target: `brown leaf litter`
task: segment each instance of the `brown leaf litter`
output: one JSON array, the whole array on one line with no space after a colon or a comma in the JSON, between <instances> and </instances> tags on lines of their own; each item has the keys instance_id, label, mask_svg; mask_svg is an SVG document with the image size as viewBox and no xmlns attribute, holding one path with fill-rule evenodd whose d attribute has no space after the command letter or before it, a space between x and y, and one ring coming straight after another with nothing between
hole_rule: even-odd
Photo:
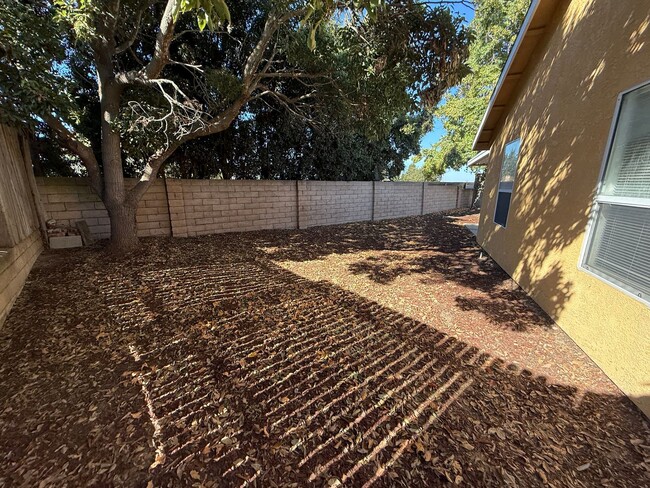
<instances>
[{"instance_id":1,"label":"brown leaf litter","mask_svg":"<svg viewBox=\"0 0 650 488\"><path fill-rule=\"evenodd\" d=\"M0 485L9 486L420 486L648 486L650 433L645 418L523 292L490 259L483 259L471 235L457 222L474 220L474 216L429 216L297 231L275 231L181 239L145 239L140 252L125 261L110 261L99 248L43 253L0 334Z\"/></svg>"}]
</instances>

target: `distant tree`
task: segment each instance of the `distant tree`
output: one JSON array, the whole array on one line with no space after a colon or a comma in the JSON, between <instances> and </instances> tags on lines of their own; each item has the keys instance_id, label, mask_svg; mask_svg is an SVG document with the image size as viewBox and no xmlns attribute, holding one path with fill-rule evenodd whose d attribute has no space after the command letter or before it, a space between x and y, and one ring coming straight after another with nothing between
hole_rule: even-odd
<instances>
[{"instance_id":1,"label":"distant tree","mask_svg":"<svg viewBox=\"0 0 650 488\"><path fill-rule=\"evenodd\" d=\"M437 1L428 6L414 0L349 0L79 0L5 0L0 3L0 119L6 122L45 123L64 147L79 158L94 190L103 200L111 221L111 247L118 252L132 251L138 244L135 216L139 201L173 153L186 142L223 132L239 119L243 124L250 106L270 100L300 117L308 118L318 110L350 113L369 122L365 128L369 135L387 134L397 116L420 100L434 105L447 88L456 83L463 70L467 37L459 21ZM130 173L138 176L138 184L127 190L123 178Z\"/></svg>"},{"instance_id":2,"label":"distant tree","mask_svg":"<svg viewBox=\"0 0 650 488\"><path fill-rule=\"evenodd\" d=\"M424 172L427 179L432 180L440 176L448 169L460 169L474 154L472 148L473 140L488 104L491 95L528 9L531 0L475 0L475 15L469 27L474 37L470 45L468 62L471 72L463 78L459 85L448 91L439 104L433 115L441 120L445 133L442 138L431 147L422 150L415 160L424 160Z\"/></svg>"},{"instance_id":3,"label":"distant tree","mask_svg":"<svg viewBox=\"0 0 650 488\"><path fill-rule=\"evenodd\" d=\"M417 166L415 162L411 162L407 168L396 180L399 181L405 181L420 182L426 180L423 168L421 166Z\"/></svg>"},{"instance_id":4,"label":"distant tree","mask_svg":"<svg viewBox=\"0 0 650 488\"><path fill-rule=\"evenodd\" d=\"M400 174L404 167L404 161L419 151L422 132L422 119L421 115L403 116L396 119L387 134L381 137L369 136L357 120L324 120L315 125L279 107L257 112L254 116L238 119L225 131L208 137L189 142L178 149L168 162L166 175L183 178L268 179L352 180L391 179Z\"/></svg>"}]
</instances>

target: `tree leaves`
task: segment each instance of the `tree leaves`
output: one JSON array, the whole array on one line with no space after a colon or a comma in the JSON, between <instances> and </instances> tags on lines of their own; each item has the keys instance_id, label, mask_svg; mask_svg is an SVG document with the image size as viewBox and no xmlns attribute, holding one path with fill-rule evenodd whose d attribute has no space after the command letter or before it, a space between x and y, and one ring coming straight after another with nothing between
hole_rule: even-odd
<instances>
[{"instance_id":1,"label":"tree leaves","mask_svg":"<svg viewBox=\"0 0 650 488\"><path fill-rule=\"evenodd\" d=\"M425 176L430 180L434 180L445 172L447 168L458 169L464 165L474 153L472 149L473 140L486 108L491 94L528 7L530 0L483 0L477 4L475 16L470 25L473 38L469 48L468 65L471 71L462 78L454 90L446 93L441 104L433 111L433 117L441 120L445 133L441 139L431 147L421 151L419 159L423 159Z\"/></svg>"},{"instance_id":2,"label":"tree leaves","mask_svg":"<svg viewBox=\"0 0 650 488\"><path fill-rule=\"evenodd\" d=\"M54 12L51 5L37 4L33 5L15 0L0 1L0 88L0 122L12 124L35 124L34 114L48 114L54 106L62 116L69 117L74 111L74 103L70 93L71 83L63 71L63 62L65 58L65 37L60 29L60 25L54 18Z\"/></svg>"},{"instance_id":3,"label":"tree leaves","mask_svg":"<svg viewBox=\"0 0 650 488\"><path fill-rule=\"evenodd\" d=\"M229 9L225 0L180 0L177 4L176 10L174 13L174 20L177 21L180 14L189 12L193 12L196 17L199 30L203 31L207 26L212 32L223 26L227 25L230 31L232 21Z\"/></svg>"}]
</instances>

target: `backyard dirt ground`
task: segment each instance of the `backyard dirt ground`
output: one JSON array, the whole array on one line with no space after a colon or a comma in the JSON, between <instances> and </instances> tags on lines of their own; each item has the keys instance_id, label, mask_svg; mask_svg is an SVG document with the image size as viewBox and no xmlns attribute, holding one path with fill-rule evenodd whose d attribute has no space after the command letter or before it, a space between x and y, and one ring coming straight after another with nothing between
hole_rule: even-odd
<instances>
[{"instance_id":1,"label":"backyard dirt ground","mask_svg":"<svg viewBox=\"0 0 650 488\"><path fill-rule=\"evenodd\" d=\"M43 253L0 334L0 486L434 486L452 484L467 486L649 486L650 432L644 416L508 277L480 249L462 223L475 221L476 215L451 214L303 230L220 235L183 239L145 239L139 253L121 261L109 259L100 248Z\"/></svg>"}]
</instances>

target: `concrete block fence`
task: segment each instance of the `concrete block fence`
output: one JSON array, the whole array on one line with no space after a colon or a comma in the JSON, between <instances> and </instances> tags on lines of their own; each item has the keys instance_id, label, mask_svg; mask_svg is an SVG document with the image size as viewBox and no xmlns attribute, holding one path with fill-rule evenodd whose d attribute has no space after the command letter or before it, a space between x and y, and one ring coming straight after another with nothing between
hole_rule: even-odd
<instances>
[{"instance_id":1,"label":"concrete block fence","mask_svg":"<svg viewBox=\"0 0 650 488\"><path fill-rule=\"evenodd\" d=\"M473 190L466 190L462 183L367 182L246 180L186 180L169 178L156 180L144 196L137 213L137 229L140 236L168 236L183 237L226 232L301 228L361 221L388 219L469 207ZM93 236L97 238L110 237L110 227L107 212L98 196L92 191L85 178L36 178L38 188L46 216L66 225L73 225L78 220L86 220ZM127 180L127 187L135 185L135 180Z\"/></svg>"},{"instance_id":2,"label":"concrete block fence","mask_svg":"<svg viewBox=\"0 0 650 488\"><path fill-rule=\"evenodd\" d=\"M86 221L93 236L99 239L110 237L110 223L108 215L103 203L90 187L86 178L73 178L57 177L49 178L37 177L36 181L41 200L47 219L56 219L59 224L73 226L76 221L81 220ZM141 201L137 213L137 225L138 235L142 237L160 235L169 236L171 227L168 207L167 194L163 180L159 179L152 184ZM126 179L126 185L129 189L136 183L136 179Z\"/></svg>"}]
</instances>

